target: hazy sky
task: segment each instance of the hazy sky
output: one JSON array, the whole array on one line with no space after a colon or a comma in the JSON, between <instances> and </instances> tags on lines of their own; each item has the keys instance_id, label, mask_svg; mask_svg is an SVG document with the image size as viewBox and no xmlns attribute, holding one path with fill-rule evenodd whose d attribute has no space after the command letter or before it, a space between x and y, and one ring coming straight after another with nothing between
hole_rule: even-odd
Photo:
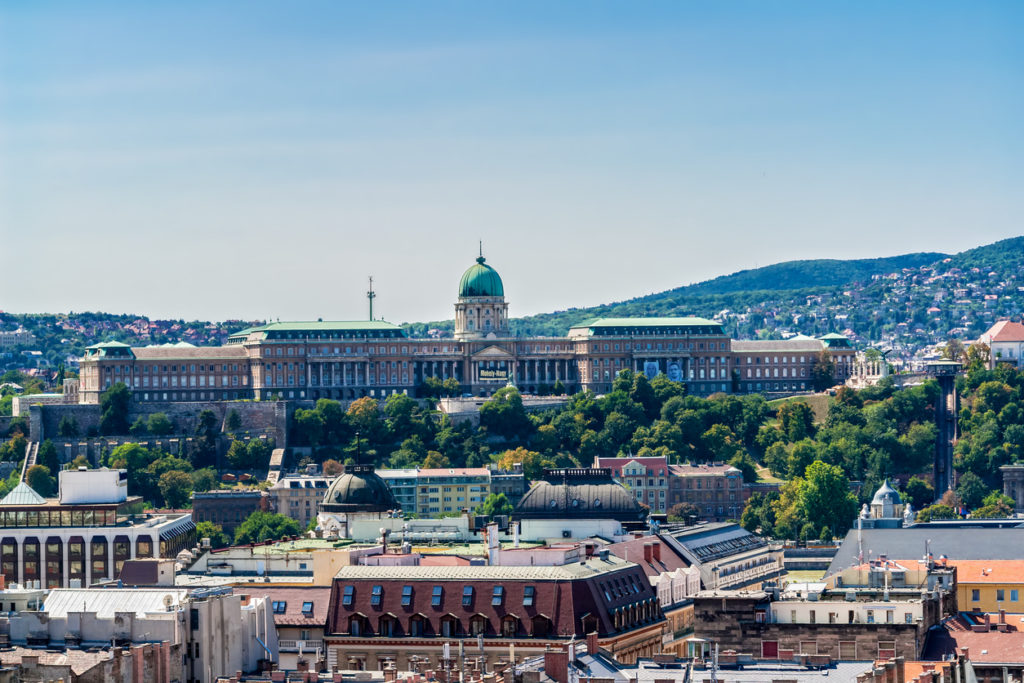
<instances>
[{"instance_id":1,"label":"hazy sky","mask_svg":"<svg viewBox=\"0 0 1024 683\"><path fill-rule=\"evenodd\" d=\"M189 318L355 319L365 316L366 275L375 275L378 313L395 322L450 318L460 275L476 256L478 239L503 278L512 316L630 298L738 270L794 258L879 256L919 250L954 251L1024 233L1024 2L597 2L122 2L0 2L0 309L19 312L94 310Z\"/></svg>"}]
</instances>

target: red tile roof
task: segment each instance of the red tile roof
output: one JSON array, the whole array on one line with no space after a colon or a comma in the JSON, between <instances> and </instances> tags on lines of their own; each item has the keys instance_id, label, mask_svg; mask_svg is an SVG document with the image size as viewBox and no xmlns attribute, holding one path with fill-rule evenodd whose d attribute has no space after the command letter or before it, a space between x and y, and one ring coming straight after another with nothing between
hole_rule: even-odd
<instances>
[{"instance_id":1,"label":"red tile roof","mask_svg":"<svg viewBox=\"0 0 1024 683\"><path fill-rule=\"evenodd\" d=\"M638 564L648 577L654 577L664 572L670 572L683 568L689 567L689 563L679 555L667 544L663 542L655 535L648 535L605 546L610 553L624 560ZM654 560L648 563L644 558L644 547L646 543L660 543L660 561Z\"/></svg>"},{"instance_id":2,"label":"red tile roof","mask_svg":"<svg viewBox=\"0 0 1024 683\"><path fill-rule=\"evenodd\" d=\"M644 466L650 473L663 476L668 474L667 458L663 457L609 457L603 458L599 457L595 459L595 467L602 468L610 468L616 476L620 476L622 468L632 462L638 463Z\"/></svg>"},{"instance_id":3,"label":"red tile roof","mask_svg":"<svg viewBox=\"0 0 1024 683\"><path fill-rule=\"evenodd\" d=\"M269 602L285 602L284 612L272 612L276 626L293 626L324 627L326 623L331 591L330 587L304 587L298 588L271 586L260 588L247 586L235 590L256 597L265 597ZM312 603L312 611L303 612L304 603Z\"/></svg>"},{"instance_id":4,"label":"red tile roof","mask_svg":"<svg viewBox=\"0 0 1024 683\"><path fill-rule=\"evenodd\" d=\"M982 335L981 339L985 341L1010 342L1024 341L1024 326L1020 323L1007 320L1003 320L997 322L987 331Z\"/></svg>"},{"instance_id":5,"label":"red tile roof","mask_svg":"<svg viewBox=\"0 0 1024 683\"><path fill-rule=\"evenodd\" d=\"M929 632L923 660L938 661L955 654L959 654L960 648L968 648L968 658L974 663L1020 663L1024 657L1024 632L1018 630L1020 615L1006 615L1010 630L1006 632L992 630L980 633L972 631L969 626L961 621L962 617L948 620L938 629L933 629Z\"/></svg>"}]
</instances>

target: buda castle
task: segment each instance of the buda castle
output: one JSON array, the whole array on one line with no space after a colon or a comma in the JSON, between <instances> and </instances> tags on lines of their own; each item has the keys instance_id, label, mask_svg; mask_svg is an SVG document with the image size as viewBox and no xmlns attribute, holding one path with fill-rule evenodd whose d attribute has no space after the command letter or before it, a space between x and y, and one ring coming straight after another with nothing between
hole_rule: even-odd
<instances>
[{"instance_id":1,"label":"buda castle","mask_svg":"<svg viewBox=\"0 0 1024 683\"><path fill-rule=\"evenodd\" d=\"M511 334L502 278L482 255L464 273L459 284L453 337L443 339L410 337L402 327L379 320L324 322L277 322L241 330L220 347L198 347L187 344L135 347L111 341L88 347L80 367L79 403L96 404L107 387L122 381L138 401L192 401L282 398L295 400L381 398L400 392L415 397L427 378L456 379L461 393L484 397L511 383L527 394L550 392L554 388L608 392L617 373L627 369L653 377L659 374L686 385L690 394L706 396L717 392L791 394L812 389L812 369L823 353L831 355L837 384L851 375L855 352L848 339L834 333L820 338L799 336L783 341L732 340L717 321L696 317L636 318L598 318L572 327L566 337L524 337Z\"/></svg>"}]
</instances>

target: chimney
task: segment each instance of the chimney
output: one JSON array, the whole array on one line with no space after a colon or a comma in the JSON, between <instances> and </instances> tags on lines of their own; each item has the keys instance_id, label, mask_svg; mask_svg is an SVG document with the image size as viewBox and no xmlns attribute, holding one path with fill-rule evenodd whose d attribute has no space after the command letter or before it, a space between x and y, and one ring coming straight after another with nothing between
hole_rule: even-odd
<instances>
[{"instance_id":1,"label":"chimney","mask_svg":"<svg viewBox=\"0 0 1024 683\"><path fill-rule=\"evenodd\" d=\"M653 544L649 542L645 542L643 546L643 555L645 563L651 563L653 559Z\"/></svg>"},{"instance_id":2,"label":"chimney","mask_svg":"<svg viewBox=\"0 0 1024 683\"><path fill-rule=\"evenodd\" d=\"M660 541L656 541L652 543L654 561L661 562L661 545Z\"/></svg>"},{"instance_id":3,"label":"chimney","mask_svg":"<svg viewBox=\"0 0 1024 683\"><path fill-rule=\"evenodd\" d=\"M598 654L599 649L598 636L598 632L594 631L587 634L586 638L587 648L587 653L590 655L594 655Z\"/></svg>"},{"instance_id":4,"label":"chimney","mask_svg":"<svg viewBox=\"0 0 1024 683\"><path fill-rule=\"evenodd\" d=\"M588 542L584 544L585 556L588 558L592 557L594 553L595 545L593 542Z\"/></svg>"},{"instance_id":5,"label":"chimney","mask_svg":"<svg viewBox=\"0 0 1024 683\"><path fill-rule=\"evenodd\" d=\"M564 650L547 649L544 653L544 672L550 677L558 683L568 683L568 653Z\"/></svg>"},{"instance_id":6,"label":"chimney","mask_svg":"<svg viewBox=\"0 0 1024 683\"><path fill-rule=\"evenodd\" d=\"M961 647L960 650L961 657L965 660L969 660L969 648L965 647Z\"/></svg>"},{"instance_id":7,"label":"chimney","mask_svg":"<svg viewBox=\"0 0 1024 683\"><path fill-rule=\"evenodd\" d=\"M1006 622L1006 610L1002 608L999 609L999 614L998 623L1001 624L1005 624Z\"/></svg>"}]
</instances>

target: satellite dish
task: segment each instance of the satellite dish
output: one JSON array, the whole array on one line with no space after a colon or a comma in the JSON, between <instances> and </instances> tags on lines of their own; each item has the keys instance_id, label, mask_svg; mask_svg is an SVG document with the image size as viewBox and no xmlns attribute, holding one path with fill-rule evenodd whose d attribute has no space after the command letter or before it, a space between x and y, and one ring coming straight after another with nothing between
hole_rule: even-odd
<instances>
[{"instance_id":1,"label":"satellite dish","mask_svg":"<svg viewBox=\"0 0 1024 683\"><path fill-rule=\"evenodd\" d=\"M169 609L173 606L174 602L174 597L170 594L166 594L163 599L163 603L166 608Z\"/></svg>"}]
</instances>

